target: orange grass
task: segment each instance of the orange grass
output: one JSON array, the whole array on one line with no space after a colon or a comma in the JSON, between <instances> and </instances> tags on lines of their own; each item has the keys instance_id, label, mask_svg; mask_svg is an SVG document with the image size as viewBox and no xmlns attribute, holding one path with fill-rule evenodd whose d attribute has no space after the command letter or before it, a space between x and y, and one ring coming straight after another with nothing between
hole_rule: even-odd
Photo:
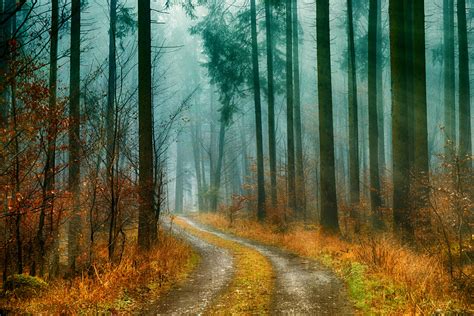
<instances>
[{"instance_id":1,"label":"orange grass","mask_svg":"<svg viewBox=\"0 0 474 316\"><path fill-rule=\"evenodd\" d=\"M201 222L240 236L267 244L282 247L301 256L317 259L334 270L338 275L348 283L352 299L361 312L366 313L401 314L412 313L419 314L432 313L439 309L443 311L473 311L472 302L454 290L446 270L437 258L416 253L399 245L388 237L380 237L376 239L369 239L356 243L346 242L335 236L325 235L316 227L307 230L300 224L294 224L284 233L278 231L278 227L266 224L265 226L251 220L237 219L231 227L224 216L215 214L204 214L196 216ZM362 280L353 285L353 270L354 264L362 266L363 274Z\"/></svg>"},{"instance_id":2,"label":"orange grass","mask_svg":"<svg viewBox=\"0 0 474 316\"><path fill-rule=\"evenodd\" d=\"M147 305L151 299L155 299L172 285L182 279L191 271L197 260L196 255L189 246L182 241L165 234L160 234L160 244L147 254L138 254L134 247L127 248L123 261L118 265L114 266L108 264L93 266L88 274L84 273L79 277L69 280L54 280L41 295L30 298L18 298L10 297L0 300L0 308L12 311L16 313L81 314L86 314L102 312L123 313L139 310Z\"/></svg>"}]
</instances>

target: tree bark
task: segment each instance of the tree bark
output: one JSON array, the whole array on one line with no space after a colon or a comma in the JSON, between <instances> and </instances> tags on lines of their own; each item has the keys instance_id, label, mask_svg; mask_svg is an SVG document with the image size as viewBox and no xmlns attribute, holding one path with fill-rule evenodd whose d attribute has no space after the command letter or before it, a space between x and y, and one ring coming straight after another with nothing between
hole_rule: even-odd
<instances>
[{"instance_id":1,"label":"tree bark","mask_svg":"<svg viewBox=\"0 0 474 316\"><path fill-rule=\"evenodd\" d=\"M138 85L139 111L138 115L139 121L139 215L138 238L138 245L141 250L149 250L152 246L154 241L152 236L154 229L152 226L156 223L154 208L154 198L153 185L154 179L153 160L153 138L152 117L153 113L152 108L152 85L151 81L152 77L151 48L151 15L150 0L140 0L138 3L138 63L139 81Z\"/></svg>"},{"instance_id":2,"label":"tree bark","mask_svg":"<svg viewBox=\"0 0 474 316\"><path fill-rule=\"evenodd\" d=\"M393 197L393 207L394 225L395 233L405 242L412 240L413 232L413 228L411 222L411 216L408 202L409 198L409 155L407 150L409 141L407 118L406 72L407 68L405 38L405 14L403 1L397 0L390 0L389 4L391 63L392 79L392 136L393 158L393 184L394 188Z\"/></svg>"},{"instance_id":3,"label":"tree bark","mask_svg":"<svg viewBox=\"0 0 474 316\"><path fill-rule=\"evenodd\" d=\"M325 230L332 232L339 232L337 200L335 178L334 139L332 98L331 62L330 39L329 14L329 1L316 1L316 7L317 13L316 17L317 37L317 64L319 116L320 156L320 188L321 210L321 224Z\"/></svg>"}]
</instances>

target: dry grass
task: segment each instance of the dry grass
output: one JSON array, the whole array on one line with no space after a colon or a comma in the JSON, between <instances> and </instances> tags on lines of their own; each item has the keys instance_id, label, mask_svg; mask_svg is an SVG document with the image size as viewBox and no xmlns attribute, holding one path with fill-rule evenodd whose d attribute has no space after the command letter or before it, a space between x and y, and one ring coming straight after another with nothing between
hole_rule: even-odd
<instances>
[{"instance_id":1,"label":"dry grass","mask_svg":"<svg viewBox=\"0 0 474 316\"><path fill-rule=\"evenodd\" d=\"M181 241L162 233L160 243L146 255L140 254L132 247L126 249L126 255L119 265L113 266L108 264L92 267L89 272L70 280L57 280L52 282L44 293L38 296L29 298L21 298L9 297L0 301L0 308L13 311L17 313L80 314L101 313L99 312L125 313L140 309L148 304L151 298L156 298L173 284L183 279L192 269L198 259L189 246Z\"/></svg>"},{"instance_id":2,"label":"dry grass","mask_svg":"<svg viewBox=\"0 0 474 316\"><path fill-rule=\"evenodd\" d=\"M201 231L191 226L182 220L178 218L176 223L193 234L213 244L231 251L235 261L235 273L232 281L230 285L226 290L212 305L206 312L207 314L230 315L255 315L268 314L270 310L271 298L274 280L272 268L269 260L255 250L243 246L236 242L225 240L213 234Z\"/></svg>"},{"instance_id":3,"label":"dry grass","mask_svg":"<svg viewBox=\"0 0 474 316\"><path fill-rule=\"evenodd\" d=\"M351 243L344 241L337 237L323 234L317 227L305 228L301 225L294 224L285 232L280 232L277 226L267 225L262 225L254 221L241 219L235 220L231 228L223 216L212 214L198 215L199 220L204 223L237 235L264 243L281 247L302 256L316 259L329 266L347 283L350 295L354 302L361 312L366 313L399 314L413 313L430 314L437 310L448 311L473 311L472 302L454 289L448 273L441 262L436 257L419 254L401 246L386 236L363 240L357 243Z\"/></svg>"}]
</instances>

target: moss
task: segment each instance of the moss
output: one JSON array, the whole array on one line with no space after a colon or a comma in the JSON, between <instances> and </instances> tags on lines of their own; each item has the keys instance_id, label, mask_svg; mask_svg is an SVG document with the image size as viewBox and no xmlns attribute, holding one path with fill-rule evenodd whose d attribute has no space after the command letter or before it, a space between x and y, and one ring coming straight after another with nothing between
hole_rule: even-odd
<instances>
[{"instance_id":1,"label":"moss","mask_svg":"<svg viewBox=\"0 0 474 316\"><path fill-rule=\"evenodd\" d=\"M40 292L48 287L48 284L43 280L41 278L24 274L16 274L8 277L3 287L5 291L3 295L14 295L20 298L30 297L39 294Z\"/></svg>"}]
</instances>

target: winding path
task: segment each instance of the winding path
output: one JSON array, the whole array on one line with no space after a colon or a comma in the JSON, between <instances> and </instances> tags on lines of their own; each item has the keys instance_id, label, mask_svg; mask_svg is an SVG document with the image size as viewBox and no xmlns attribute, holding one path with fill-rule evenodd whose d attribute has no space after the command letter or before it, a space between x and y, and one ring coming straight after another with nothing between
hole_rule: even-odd
<instances>
[{"instance_id":1,"label":"winding path","mask_svg":"<svg viewBox=\"0 0 474 316\"><path fill-rule=\"evenodd\" d=\"M354 313L348 300L346 291L343 283L328 269L313 261L302 258L284 251L275 247L266 246L227 234L222 233L200 224L188 218L183 218L187 223L198 229L215 234L221 238L234 241L258 251L269 258L275 270L276 280L276 286L273 301L273 314L297 314L326 315L349 315Z\"/></svg>"},{"instance_id":2,"label":"winding path","mask_svg":"<svg viewBox=\"0 0 474 316\"><path fill-rule=\"evenodd\" d=\"M172 225L173 233L183 238L190 243L195 250L201 257L199 264L183 283L173 288L165 295L145 310L140 312L140 315L198 315L204 312L209 305L227 286L232 278L234 269L232 256L227 250L217 247L206 242L183 230L176 225Z\"/></svg>"},{"instance_id":3,"label":"winding path","mask_svg":"<svg viewBox=\"0 0 474 316\"><path fill-rule=\"evenodd\" d=\"M225 240L231 240L251 249L255 249L270 260L276 276L275 285L272 302L272 315L352 315L354 312L349 302L344 284L328 269L313 261L302 258L284 251L278 248L267 246L220 232L196 222L189 218L181 218L187 223L197 229L217 236ZM146 314L153 314L194 315L201 314L212 301L228 284L233 274L232 257L226 250L217 248L178 228L173 228L174 232L186 239L195 247L202 257L201 262L196 270L182 287L174 289L158 301L156 306Z\"/></svg>"}]
</instances>

